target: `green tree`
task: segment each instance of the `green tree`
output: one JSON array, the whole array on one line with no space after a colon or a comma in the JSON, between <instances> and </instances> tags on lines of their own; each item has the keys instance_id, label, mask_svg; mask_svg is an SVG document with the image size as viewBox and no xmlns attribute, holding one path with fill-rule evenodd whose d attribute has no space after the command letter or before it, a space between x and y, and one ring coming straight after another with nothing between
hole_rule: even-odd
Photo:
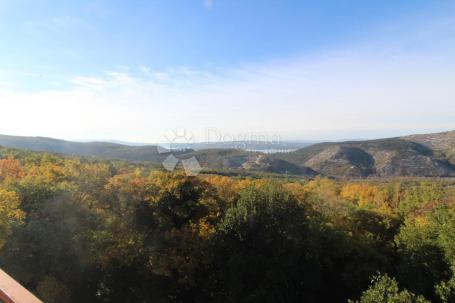
<instances>
[{"instance_id":1,"label":"green tree","mask_svg":"<svg viewBox=\"0 0 455 303\"><path fill-rule=\"evenodd\" d=\"M314 302L322 288L320 268L317 258L317 249L312 241L312 232L306 215L304 206L289 194L273 184L259 188L249 187L240 192L239 198L228 211L219 226L216 238L216 271L220 274L217 278L219 290L217 295L222 302L290 302L297 301Z\"/></svg>"},{"instance_id":2,"label":"green tree","mask_svg":"<svg viewBox=\"0 0 455 303\"><path fill-rule=\"evenodd\" d=\"M371 282L371 286L362 294L360 300L354 301L349 300L350 303L431 303L423 297L414 294L405 289L401 290L396 280L392 278L387 275L378 275L373 278Z\"/></svg>"}]
</instances>

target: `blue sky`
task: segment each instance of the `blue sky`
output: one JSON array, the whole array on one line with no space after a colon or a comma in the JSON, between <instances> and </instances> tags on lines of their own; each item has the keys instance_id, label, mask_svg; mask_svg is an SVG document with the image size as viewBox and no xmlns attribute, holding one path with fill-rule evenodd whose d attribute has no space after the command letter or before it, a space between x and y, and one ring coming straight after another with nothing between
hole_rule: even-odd
<instances>
[{"instance_id":1,"label":"blue sky","mask_svg":"<svg viewBox=\"0 0 455 303\"><path fill-rule=\"evenodd\" d=\"M162 140L162 136L168 128L183 127L195 133L197 141L204 141L207 130L213 130L225 137L247 137L252 134L278 135L285 139L329 139L392 136L410 133L455 129L455 54L455 1L282 1L236 0L86 1L0 0L0 104L7 116L0 120L0 133L48 136L70 139L112 139L153 142Z\"/></svg>"}]
</instances>

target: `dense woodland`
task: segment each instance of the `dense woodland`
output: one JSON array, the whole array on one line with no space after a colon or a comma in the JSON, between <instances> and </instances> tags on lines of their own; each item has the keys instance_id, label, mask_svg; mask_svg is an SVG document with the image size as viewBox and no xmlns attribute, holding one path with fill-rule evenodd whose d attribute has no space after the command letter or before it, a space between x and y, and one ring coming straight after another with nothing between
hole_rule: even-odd
<instances>
[{"instance_id":1,"label":"dense woodland","mask_svg":"<svg viewBox=\"0 0 455 303\"><path fill-rule=\"evenodd\" d=\"M455 189L449 179L407 179L348 181L318 177L312 180L278 178L205 175L190 177L178 172L168 173L144 164L115 161L100 161L0 148L0 266L47 303L86 302L351 302L455 302Z\"/></svg>"}]
</instances>

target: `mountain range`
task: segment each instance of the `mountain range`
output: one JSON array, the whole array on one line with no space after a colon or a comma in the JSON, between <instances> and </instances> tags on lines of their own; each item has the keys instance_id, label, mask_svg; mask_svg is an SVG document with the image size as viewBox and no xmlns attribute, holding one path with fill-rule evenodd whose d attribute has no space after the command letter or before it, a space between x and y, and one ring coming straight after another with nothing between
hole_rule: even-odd
<instances>
[{"instance_id":1,"label":"mountain range","mask_svg":"<svg viewBox=\"0 0 455 303\"><path fill-rule=\"evenodd\" d=\"M66 154L132 161L147 161L159 165L172 153L178 158L184 159L195 156L203 168L213 170L225 170L270 173L296 175L306 177L313 177L317 175L346 178L390 177L407 176L430 177L455 177L455 131L439 133L416 135L401 137L372 140L337 142L317 143L290 152L274 153L228 148L186 149L171 150L152 145L136 146L107 142L74 142L42 137L25 137L0 135L0 145L6 147Z\"/></svg>"}]
</instances>

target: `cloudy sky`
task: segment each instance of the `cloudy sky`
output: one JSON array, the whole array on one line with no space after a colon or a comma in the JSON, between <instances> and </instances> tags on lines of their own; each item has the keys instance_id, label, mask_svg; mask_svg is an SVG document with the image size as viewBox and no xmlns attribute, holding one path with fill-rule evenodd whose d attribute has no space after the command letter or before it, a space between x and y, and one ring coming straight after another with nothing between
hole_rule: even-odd
<instances>
[{"instance_id":1,"label":"cloudy sky","mask_svg":"<svg viewBox=\"0 0 455 303\"><path fill-rule=\"evenodd\" d=\"M88 1L0 0L0 134L46 136L73 140L108 139L142 142L162 142L168 129L184 128L193 133L197 141L205 141L207 131L227 137L245 137L256 134L279 136L283 139L321 139L372 138L455 129L455 1L324 1L208 0Z\"/></svg>"}]
</instances>

